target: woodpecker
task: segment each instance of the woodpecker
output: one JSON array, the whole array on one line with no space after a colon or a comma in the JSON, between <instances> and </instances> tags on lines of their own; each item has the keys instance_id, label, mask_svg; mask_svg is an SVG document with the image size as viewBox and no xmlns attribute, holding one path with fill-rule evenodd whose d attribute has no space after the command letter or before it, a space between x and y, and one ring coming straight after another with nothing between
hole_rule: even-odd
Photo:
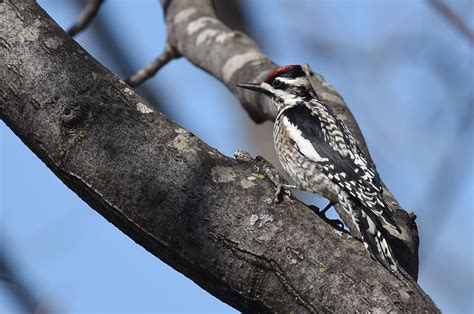
<instances>
[{"instance_id":1,"label":"woodpecker","mask_svg":"<svg viewBox=\"0 0 474 314\"><path fill-rule=\"evenodd\" d=\"M383 189L375 168L362 153L347 126L338 118L327 104L317 95L304 71L300 65L286 65L275 70L261 83L236 84L239 87L263 93L271 98L278 111L273 130L273 137L277 155L284 169L297 186L283 186L287 188L296 188L314 193L328 199L330 203L322 212L324 212L338 202L352 219L360 234L364 246L375 259L392 272L400 268L387 241L387 233L381 223L389 225L401 233L401 230L394 219L391 211L383 197Z\"/></svg>"}]
</instances>

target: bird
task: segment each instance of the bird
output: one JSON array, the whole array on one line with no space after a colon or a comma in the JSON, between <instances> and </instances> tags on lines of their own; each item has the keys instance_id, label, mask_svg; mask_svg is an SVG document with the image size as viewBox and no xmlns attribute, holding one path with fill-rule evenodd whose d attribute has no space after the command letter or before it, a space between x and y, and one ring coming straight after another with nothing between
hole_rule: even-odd
<instances>
[{"instance_id":1,"label":"bird","mask_svg":"<svg viewBox=\"0 0 474 314\"><path fill-rule=\"evenodd\" d=\"M238 87L262 93L271 98L278 111L273 128L273 137L276 154L283 168L296 185L281 185L278 190L295 188L313 193L329 200L329 204L322 210L323 214L332 206L338 203L349 216L359 232L363 244L372 257L393 273L400 267L388 242L387 232L382 224L389 225L401 233L401 229L394 218L392 212L383 197L383 188L375 167L363 153L346 125L317 94L301 65L291 64L274 69L263 82L237 84Z\"/></svg>"}]
</instances>

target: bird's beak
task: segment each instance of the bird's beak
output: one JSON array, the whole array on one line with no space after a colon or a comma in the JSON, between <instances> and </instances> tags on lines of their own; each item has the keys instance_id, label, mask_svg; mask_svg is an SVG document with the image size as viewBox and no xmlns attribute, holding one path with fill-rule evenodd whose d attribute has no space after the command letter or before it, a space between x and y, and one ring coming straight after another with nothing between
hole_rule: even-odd
<instances>
[{"instance_id":1,"label":"bird's beak","mask_svg":"<svg viewBox=\"0 0 474 314\"><path fill-rule=\"evenodd\" d=\"M260 83L243 83L241 84L236 84L236 86L246 89L252 90L263 93L267 94L268 93L267 89L263 88Z\"/></svg>"}]
</instances>

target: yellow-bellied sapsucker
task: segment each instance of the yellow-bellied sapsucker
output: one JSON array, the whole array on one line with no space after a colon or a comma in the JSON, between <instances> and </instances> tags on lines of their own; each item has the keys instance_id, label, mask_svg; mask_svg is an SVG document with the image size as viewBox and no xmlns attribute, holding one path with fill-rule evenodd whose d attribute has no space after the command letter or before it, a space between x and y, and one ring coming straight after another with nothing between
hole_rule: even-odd
<instances>
[{"instance_id":1,"label":"yellow-bellied sapsucker","mask_svg":"<svg viewBox=\"0 0 474 314\"><path fill-rule=\"evenodd\" d=\"M351 133L347 127L317 95L305 73L300 65L287 65L274 70L263 83L238 84L237 86L263 93L271 97L278 110L278 115L275 121L273 133L275 148L282 166L294 181L297 188L315 193L328 199L330 202L323 212L335 203L339 203L349 215L359 231L364 246L381 264L391 271L397 270L398 264L387 240L387 233L380 222L388 224L401 232L387 204L383 198L383 190L377 173L357 145Z\"/></svg>"}]
</instances>

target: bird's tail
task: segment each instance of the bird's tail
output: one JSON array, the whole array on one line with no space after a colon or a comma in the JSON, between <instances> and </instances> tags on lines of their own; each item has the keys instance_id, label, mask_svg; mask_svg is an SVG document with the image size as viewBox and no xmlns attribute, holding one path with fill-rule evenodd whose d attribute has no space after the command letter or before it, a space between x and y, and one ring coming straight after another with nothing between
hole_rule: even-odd
<instances>
[{"instance_id":1,"label":"bird's tail","mask_svg":"<svg viewBox=\"0 0 474 314\"><path fill-rule=\"evenodd\" d=\"M380 222L377 216L348 194L345 194L339 199L342 206L352 219L359 231L363 243L366 248L375 259L392 272L398 270L399 268L397 261L388 243L387 233Z\"/></svg>"},{"instance_id":2,"label":"bird's tail","mask_svg":"<svg viewBox=\"0 0 474 314\"><path fill-rule=\"evenodd\" d=\"M362 209L362 220L366 220L366 222L360 222L359 229L363 243L366 248L375 258L377 260L388 269L395 272L398 268L398 264L392 251L388 243L387 233L376 217L371 217L370 215L366 215ZM375 226L375 229L371 227L371 226Z\"/></svg>"}]
</instances>

